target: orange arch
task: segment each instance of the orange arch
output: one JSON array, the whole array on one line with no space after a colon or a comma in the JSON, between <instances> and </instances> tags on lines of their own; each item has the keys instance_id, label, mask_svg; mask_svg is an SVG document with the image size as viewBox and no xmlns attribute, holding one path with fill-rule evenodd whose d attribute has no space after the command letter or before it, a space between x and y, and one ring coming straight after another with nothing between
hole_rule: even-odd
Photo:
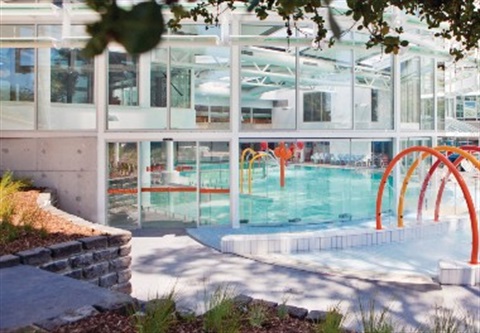
<instances>
[{"instance_id":1,"label":"orange arch","mask_svg":"<svg viewBox=\"0 0 480 333\"><path fill-rule=\"evenodd\" d=\"M382 227L381 213L382 199L384 190L388 177L399 160L400 160L405 156L413 152L422 152L431 154L442 161L449 169L452 172L461 188L467 204L471 223L472 237L472 247L470 261L471 264L478 264L479 237L478 232L478 223L472 199L464 180L460 173L446 157L437 150L428 147L418 146L414 146L406 149L397 154L388 165L382 177L377 195L376 206L376 229L381 231Z\"/></svg>"},{"instance_id":2,"label":"orange arch","mask_svg":"<svg viewBox=\"0 0 480 333\"><path fill-rule=\"evenodd\" d=\"M398 222L398 227L403 227L404 199L408 183L413 173L417 167L429 154L428 152L424 152L420 157L418 157L410 167L404 179L401 190L399 196L399 203L397 212ZM456 147L448 146L438 146L433 148L434 150L439 151L445 151L458 153L462 157L467 159L474 164L476 168L480 170L480 162L476 160L473 156L464 150ZM436 218L433 220L438 220L438 212L436 212ZM451 170L449 167L449 171Z\"/></svg>"}]
</instances>

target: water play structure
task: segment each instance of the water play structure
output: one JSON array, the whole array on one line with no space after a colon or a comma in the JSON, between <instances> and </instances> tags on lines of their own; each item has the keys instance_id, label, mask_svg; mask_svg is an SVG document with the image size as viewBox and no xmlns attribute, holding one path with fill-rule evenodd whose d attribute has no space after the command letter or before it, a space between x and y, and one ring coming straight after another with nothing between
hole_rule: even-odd
<instances>
[{"instance_id":1,"label":"water play structure","mask_svg":"<svg viewBox=\"0 0 480 333\"><path fill-rule=\"evenodd\" d=\"M252 171L254 166L254 162L259 159L264 158L273 158L279 164L280 168L280 187L285 187L285 170L286 162L294 156L292 150L286 147L284 142L280 142L278 146L272 151L268 149L268 144L265 142L261 142L261 151L256 151L251 148L245 148L242 152L240 160L240 193L243 193L244 175L244 164L247 159L248 161L248 194L252 194ZM299 149L303 149L303 143L299 143ZM291 147L295 147L292 144ZM248 158L250 154L250 160Z\"/></svg>"},{"instance_id":2,"label":"water play structure","mask_svg":"<svg viewBox=\"0 0 480 333\"><path fill-rule=\"evenodd\" d=\"M442 181L444 187L449 175L453 174L461 189L468 208L472 237L472 246L469 263L474 264L478 264L479 248L479 241L478 220L472 198L468 188L462 175L458 169L458 165L464 159L468 160L477 170L480 170L480 162L468 151L479 151L478 147L467 146L458 148L449 146L439 146L432 148L421 146L413 146L402 151L394 157L387 167L382 177L379 188L376 203L376 230L382 230L382 197L388 178L396 165L400 161L406 156L412 153L422 153L413 163L408 170L404 179L400 193L397 214L397 228L403 228L403 217L404 197L408 183L413 173L420 163L422 161L429 156L435 156L437 160L430 169L422 185L422 189L419 199L419 208L424 198L426 188L429 180L440 164L443 164L448 170L446 175ZM439 215L439 206L443 189L438 192L436 203L434 221L438 221ZM441 152L445 152L448 154L455 153L460 156L453 162Z\"/></svg>"}]
</instances>

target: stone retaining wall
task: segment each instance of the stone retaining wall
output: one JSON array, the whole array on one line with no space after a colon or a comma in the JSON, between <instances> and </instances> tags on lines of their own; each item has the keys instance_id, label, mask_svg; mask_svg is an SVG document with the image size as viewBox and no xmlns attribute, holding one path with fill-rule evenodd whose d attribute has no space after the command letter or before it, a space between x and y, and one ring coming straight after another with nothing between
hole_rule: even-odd
<instances>
[{"instance_id":1,"label":"stone retaining wall","mask_svg":"<svg viewBox=\"0 0 480 333\"><path fill-rule=\"evenodd\" d=\"M21 264L34 266L48 271L80 280L84 280L99 286L129 294L132 289L130 282L131 276L131 254L131 233L128 231L92 223L75 216L63 212L51 205L52 197L51 193L40 193L38 201L39 206L43 209L68 220L72 223L93 228L107 235L87 237L46 247L41 247L6 255L0 257L0 268L10 267Z\"/></svg>"}]
</instances>

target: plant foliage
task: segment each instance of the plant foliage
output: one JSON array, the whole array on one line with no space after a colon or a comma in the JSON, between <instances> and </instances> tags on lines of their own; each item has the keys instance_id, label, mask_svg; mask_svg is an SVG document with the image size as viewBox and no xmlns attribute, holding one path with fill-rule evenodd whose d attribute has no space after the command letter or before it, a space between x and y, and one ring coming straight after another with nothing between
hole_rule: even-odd
<instances>
[{"instance_id":1,"label":"plant foliage","mask_svg":"<svg viewBox=\"0 0 480 333\"><path fill-rule=\"evenodd\" d=\"M87 4L100 14L100 20L88 25L87 30L91 37L85 49L85 55L92 56L102 53L110 41L115 41L123 45L130 54L139 54L152 49L159 43L166 28L177 29L181 28L181 21L187 19L202 21L208 26L218 24L220 15L226 10L234 10L241 6L254 13L260 20L264 20L273 13L279 15L285 23L288 36L291 36L298 23L305 20L312 20L316 26L315 42L319 45L325 42L330 46L345 33L353 29L364 30L370 35L365 47L369 48L378 45L383 46L385 53L398 53L401 48L408 45L409 41L403 38L404 28L396 18L396 14L403 13L414 15L427 24L428 28L434 29L434 35L451 41L450 52L457 60L463 58L468 51L477 47L480 36L480 6L476 0L355 0L347 0L348 10L341 12L334 8L334 0L250 0L237 1L229 0L218 0L188 1L196 3L192 6L184 6L177 0L168 0L162 1L148 0L135 4L128 10L117 5L117 0L87 0ZM342 15L353 19L356 23L346 30L342 30L336 19ZM165 23L162 13L167 9L174 15ZM335 38L328 38L328 28L330 28Z\"/></svg>"}]
</instances>

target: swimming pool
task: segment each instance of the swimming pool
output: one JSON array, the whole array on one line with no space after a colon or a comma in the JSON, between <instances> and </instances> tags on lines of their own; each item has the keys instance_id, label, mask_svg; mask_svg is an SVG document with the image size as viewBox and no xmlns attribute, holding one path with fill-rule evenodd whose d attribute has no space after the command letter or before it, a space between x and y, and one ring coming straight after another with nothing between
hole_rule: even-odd
<instances>
[{"instance_id":1,"label":"swimming pool","mask_svg":"<svg viewBox=\"0 0 480 333\"><path fill-rule=\"evenodd\" d=\"M375 215L375 202L382 173L380 169L335 167L292 164L286 167L285 186L280 187L280 167L275 162L265 163L256 163L249 173L247 164L241 172L239 207L241 224L256 226L291 224L316 224L320 223L358 221L372 219ZM183 185L195 186L199 182L201 188L229 188L229 173L228 164L201 165L199 176L194 168L189 168L180 172L180 180ZM230 202L228 194L200 193L200 225L230 225ZM196 201L196 193L153 193L152 202L160 209L173 208L176 215L184 216L184 220L197 220ZM383 198L383 210L388 213L394 207L393 188L389 184Z\"/></svg>"},{"instance_id":2,"label":"swimming pool","mask_svg":"<svg viewBox=\"0 0 480 333\"><path fill-rule=\"evenodd\" d=\"M280 187L280 174L279 167L271 167L265 172L258 167L252 177L251 193L248 190L248 186L244 186L243 192L240 197L240 212L241 220L253 225L266 224L299 223L315 223L372 219L375 215L375 201L382 174L379 170L371 169L307 166L293 165L287 168L285 187ZM388 191L385 195L385 211L393 208L393 191L390 186Z\"/></svg>"}]
</instances>

